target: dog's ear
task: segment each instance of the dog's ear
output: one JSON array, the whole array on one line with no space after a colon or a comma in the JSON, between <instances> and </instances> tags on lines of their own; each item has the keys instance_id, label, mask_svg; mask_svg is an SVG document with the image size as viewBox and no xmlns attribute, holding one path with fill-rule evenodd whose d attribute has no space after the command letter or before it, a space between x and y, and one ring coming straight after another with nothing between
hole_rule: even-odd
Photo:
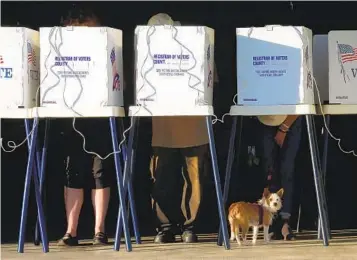
<instances>
[{"instance_id":1,"label":"dog's ear","mask_svg":"<svg viewBox=\"0 0 357 260\"><path fill-rule=\"evenodd\" d=\"M270 196L270 192L268 188L264 188L263 195L264 198L268 198Z\"/></svg>"},{"instance_id":2,"label":"dog's ear","mask_svg":"<svg viewBox=\"0 0 357 260\"><path fill-rule=\"evenodd\" d=\"M284 189L282 187L277 193L277 194L281 199L284 193Z\"/></svg>"}]
</instances>

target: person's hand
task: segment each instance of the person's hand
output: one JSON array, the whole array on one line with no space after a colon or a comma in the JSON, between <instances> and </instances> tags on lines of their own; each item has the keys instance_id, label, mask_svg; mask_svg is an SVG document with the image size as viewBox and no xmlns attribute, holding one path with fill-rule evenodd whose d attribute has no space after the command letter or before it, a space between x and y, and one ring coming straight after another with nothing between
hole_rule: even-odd
<instances>
[{"instance_id":1,"label":"person's hand","mask_svg":"<svg viewBox=\"0 0 357 260\"><path fill-rule=\"evenodd\" d=\"M275 139L275 141L278 145L281 148L283 145L284 141L286 137L286 132L285 132L278 130L274 139Z\"/></svg>"}]
</instances>

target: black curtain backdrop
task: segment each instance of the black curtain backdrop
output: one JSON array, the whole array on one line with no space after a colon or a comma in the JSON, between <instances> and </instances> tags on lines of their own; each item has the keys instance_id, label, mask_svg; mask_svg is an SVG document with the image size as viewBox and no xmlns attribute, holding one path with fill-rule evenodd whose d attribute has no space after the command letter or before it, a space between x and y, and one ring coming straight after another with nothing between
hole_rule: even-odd
<instances>
[{"instance_id":1,"label":"black curtain backdrop","mask_svg":"<svg viewBox=\"0 0 357 260\"><path fill-rule=\"evenodd\" d=\"M301 25L308 27L316 34L327 34L330 30L347 29L357 29L354 20L357 4L353 2L295 2L292 7L290 2L196 2L192 1L182 2L105 2L79 2L78 4L92 9L100 19L103 25L123 30L124 60L124 73L127 86L125 93L125 102L127 107L133 103L133 66L134 48L133 43L135 26L145 24L152 15L164 11L183 24L204 25L215 28L215 57L220 83L214 92L214 103L216 115L220 116L229 111L232 98L236 91L236 81L235 28L270 24ZM338 149L336 142L331 141L328 154L327 191L330 220L332 229L356 228L357 205L354 201L357 178L357 158L341 153ZM27 148L26 144L12 153L1 153L1 169L2 243L16 241L18 236L27 154ZM63 164L58 145L60 134L56 129L56 125L63 123L63 120L52 120L46 175L46 211L49 239L54 240L62 236L65 230L65 216L63 198ZM229 203L238 200L254 201L260 197L263 185L263 173L260 167L249 167L247 163L247 145L255 145L260 153L259 140L259 132L256 121L250 118L244 118L239 166L236 159L233 168L229 198ZM69 2L9 2L1 1L1 23L10 26L18 24L35 29L47 26L57 26L70 8L73 3ZM150 217L150 198L149 163L151 151L151 121L141 120L138 140L139 146L135 167L134 186L137 210L142 235L154 235L153 221ZM294 224L296 220L299 204L302 204L302 228L309 229L316 228L316 218L317 214L309 149L305 130L297 159L296 168L295 202ZM218 218L212 174L205 179L203 207L199 217L199 231L206 233L218 231ZM331 130L343 139L342 144L345 148L357 149L357 140L354 134L357 132L356 116L331 117ZM214 127L219 164L223 184L231 123L231 119L227 116L224 124L217 123ZM3 140L14 140L18 143L26 137L23 120L2 120L1 124ZM93 213L88 190L80 218L79 233L80 238L90 238L93 234ZM107 219L107 230L110 236L114 236L118 206L117 190L114 186ZM27 239L32 239L36 217L35 198L32 187L27 224ZM321 133L321 119L317 118L317 132ZM125 118L125 125L130 122ZM100 121L104 119L92 119Z\"/></svg>"}]
</instances>

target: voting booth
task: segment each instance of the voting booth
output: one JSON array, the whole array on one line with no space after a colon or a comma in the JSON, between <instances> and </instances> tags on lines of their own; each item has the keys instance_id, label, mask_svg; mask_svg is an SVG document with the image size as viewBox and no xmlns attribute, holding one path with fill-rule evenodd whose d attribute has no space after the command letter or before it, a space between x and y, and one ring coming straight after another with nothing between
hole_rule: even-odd
<instances>
[{"instance_id":1,"label":"voting booth","mask_svg":"<svg viewBox=\"0 0 357 260\"><path fill-rule=\"evenodd\" d=\"M123 69L122 46L122 30L105 27L57 27L49 28L40 28L41 58L41 107L62 108L70 108L80 113L85 113L86 109L91 108L110 106L123 106Z\"/></svg>"},{"instance_id":2,"label":"voting booth","mask_svg":"<svg viewBox=\"0 0 357 260\"><path fill-rule=\"evenodd\" d=\"M213 96L214 52L214 30L210 28L202 26L182 26L156 25L154 26L137 26L135 30L135 51L136 105L155 107L162 110L176 107L179 114L181 108L194 111L196 106L212 106Z\"/></svg>"},{"instance_id":3,"label":"voting booth","mask_svg":"<svg viewBox=\"0 0 357 260\"><path fill-rule=\"evenodd\" d=\"M24 108L31 108L38 105L38 98L36 98L36 92L38 92L40 81L39 69L40 65L39 54L40 56L39 43L39 32L37 31L22 27L0 27L0 109L2 110Z\"/></svg>"},{"instance_id":4,"label":"voting booth","mask_svg":"<svg viewBox=\"0 0 357 260\"><path fill-rule=\"evenodd\" d=\"M328 35L314 35L313 40L313 75L315 79L318 90L319 91L321 104L329 103L329 66L328 39ZM315 102L317 104L319 104L318 96L316 88L314 88Z\"/></svg>"},{"instance_id":5,"label":"voting booth","mask_svg":"<svg viewBox=\"0 0 357 260\"><path fill-rule=\"evenodd\" d=\"M330 31L328 35L328 40L329 80L329 99L330 103L341 104L357 104L357 31L347 30L343 31Z\"/></svg>"},{"instance_id":6,"label":"voting booth","mask_svg":"<svg viewBox=\"0 0 357 260\"><path fill-rule=\"evenodd\" d=\"M292 26L269 25L264 27L236 28L237 50L237 81L238 105L283 105L314 104L314 97L312 81L312 32L307 28L300 26L296 27Z\"/></svg>"}]
</instances>

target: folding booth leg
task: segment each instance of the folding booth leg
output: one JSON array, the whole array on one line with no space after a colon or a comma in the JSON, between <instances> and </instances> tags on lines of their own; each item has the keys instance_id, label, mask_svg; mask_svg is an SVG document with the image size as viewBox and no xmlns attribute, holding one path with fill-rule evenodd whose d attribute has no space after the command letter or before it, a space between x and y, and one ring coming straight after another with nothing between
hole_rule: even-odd
<instances>
[{"instance_id":1,"label":"folding booth leg","mask_svg":"<svg viewBox=\"0 0 357 260\"><path fill-rule=\"evenodd\" d=\"M29 144L30 148L29 151L26 173L24 189L23 200L21 214L20 224L19 237L18 252L23 254L24 250L25 236L27 217L28 203L30 192L31 178L33 174L36 145L36 141L38 129L38 119L35 117L33 131L29 138L31 140ZM40 225L40 231L43 243L43 250L45 253L49 251L48 247L48 243L46 230L43 211L42 205L42 201L39 192L39 188L38 177L34 175L34 182L38 214L39 221ZM29 126L29 120L25 120L25 125Z\"/></svg>"},{"instance_id":2,"label":"folding booth leg","mask_svg":"<svg viewBox=\"0 0 357 260\"><path fill-rule=\"evenodd\" d=\"M124 143L123 147L124 167L124 179L123 177L125 196L126 194L126 189L128 192L128 196L130 208L130 212L132 217L132 221L136 243L141 245L141 239L139 231L137 216L132 183L132 179L134 162L134 157L135 151L133 147L133 141L135 133L137 128L136 124L137 118L134 117L130 120L133 120L132 127L129 131L129 135L128 144L129 150ZM121 222L118 222L116 237L121 237ZM120 219L123 214L120 209L118 215ZM121 119L122 131L124 131L122 120Z\"/></svg>"},{"instance_id":3,"label":"folding booth leg","mask_svg":"<svg viewBox=\"0 0 357 260\"><path fill-rule=\"evenodd\" d=\"M43 144L42 153L39 153L41 156L40 166L38 167L40 174L39 173L40 185L40 192L41 196L43 199L43 204L45 204L46 196L44 193L44 189L43 187L45 179L45 171L47 156L47 152L49 133L50 123L50 119L45 119L45 125L44 142ZM39 222L36 222L35 233L35 242L34 240L35 245L39 245L40 241L40 236L38 228ZM38 158L40 157L39 155Z\"/></svg>"},{"instance_id":4,"label":"folding booth leg","mask_svg":"<svg viewBox=\"0 0 357 260\"><path fill-rule=\"evenodd\" d=\"M324 125L323 128L324 128L323 139L323 144L322 163L322 172L323 186L325 192L326 186L326 177L327 167L328 149L329 135L327 130ZM321 239L322 235L321 224L321 220L319 216L318 221L318 239ZM327 218L328 232L329 240L331 237L330 225L329 221L328 210L327 212ZM326 124L329 129L330 123L330 115L325 115L326 123Z\"/></svg>"},{"instance_id":5,"label":"folding booth leg","mask_svg":"<svg viewBox=\"0 0 357 260\"><path fill-rule=\"evenodd\" d=\"M227 200L228 198L230 182L231 172L232 167L234 159L235 151L235 138L236 134L237 116L232 116L233 119L231 131L229 143L228 157L227 159L226 172L223 196L224 205L226 205ZM222 247L222 230L220 226L218 234L218 240L217 244Z\"/></svg>"},{"instance_id":6,"label":"folding booth leg","mask_svg":"<svg viewBox=\"0 0 357 260\"><path fill-rule=\"evenodd\" d=\"M119 147L117 135L116 118L114 117L109 118L112 138L112 144L114 153L114 157L116 172L119 197L120 206L119 204L119 208L123 211L123 217L117 219L117 225L118 227L118 222L122 221L123 222L123 226L126 246L126 250L129 252L132 251L132 247L129 229L128 222L127 218L125 216L127 215L125 203L125 194L123 182L122 172L119 151ZM120 245L120 237L116 237L115 242L115 250L119 251Z\"/></svg>"},{"instance_id":7,"label":"folding booth leg","mask_svg":"<svg viewBox=\"0 0 357 260\"><path fill-rule=\"evenodd\" d=\"M211 158L212 162L213 172L215 184L217 199L217 204L219 213L220 221L221 228L223 232L223 238L224 244L226 249L230 249L230 243L228 235L227 222L224 203L223 200L221 185L219 170L218 166L216 150L215 145L213 129L211 116L207 116L206 119L206 123L208 132L210 148Z\"/></svg>"},{"instance_id":8,"label":"folding booth leg","mask_svg":"<svg viewBox=\"0 0 357 260\"><path fill-rule=\"evenodd\" d=\"M41 174L40 167L41 163L40 158L41 158L41 154L38 150L37 152L37 143L36 143L35 162L33 169L34 178L42 179L41 178ZM27 135L28 139L32 129L30 126L30 121L29 119L25 119L25 127L26 137ZM39 238L38 227L38 220L36 223L35 234L35 238L34 243L36 246L40 244ZM28 150L30 153L30 142L28 142ZM34 122L33 121L32 128L34 124ZM37 142L37 140L34 141Z\"/></svg>"},{"instance_id":9,"label":"folding booth leg","mask_svg":"<svg viewBox=\"0 0 357 260\"><path fill-rule=\"evenodd\" d=\"M301 212L301 204L299 204L298 217L297 222L296 233L299 233L300 231L300 226Z\"/></svg>"},{"instance_id":10,"label":"folding booth leg","mask_svg":"<svg viewBox=\"0 0 357 260\"><path fill-rule=\"evenodd\" d=\"M325 207L326 203L324 195L322 188L323 183L322 180L321 171L320 173L319 168L317 160L317 151L315 143L315 138L313 130L312 117L311 115L306 115L306 119L308 136L310 149L311 158L315 185L316 195L319 215L321 219L322 223L322 233L323 243L326 247L329 244L328 237L326 217L327 215L325 211L326 209Z\"/></svg>"}]
</instances>

